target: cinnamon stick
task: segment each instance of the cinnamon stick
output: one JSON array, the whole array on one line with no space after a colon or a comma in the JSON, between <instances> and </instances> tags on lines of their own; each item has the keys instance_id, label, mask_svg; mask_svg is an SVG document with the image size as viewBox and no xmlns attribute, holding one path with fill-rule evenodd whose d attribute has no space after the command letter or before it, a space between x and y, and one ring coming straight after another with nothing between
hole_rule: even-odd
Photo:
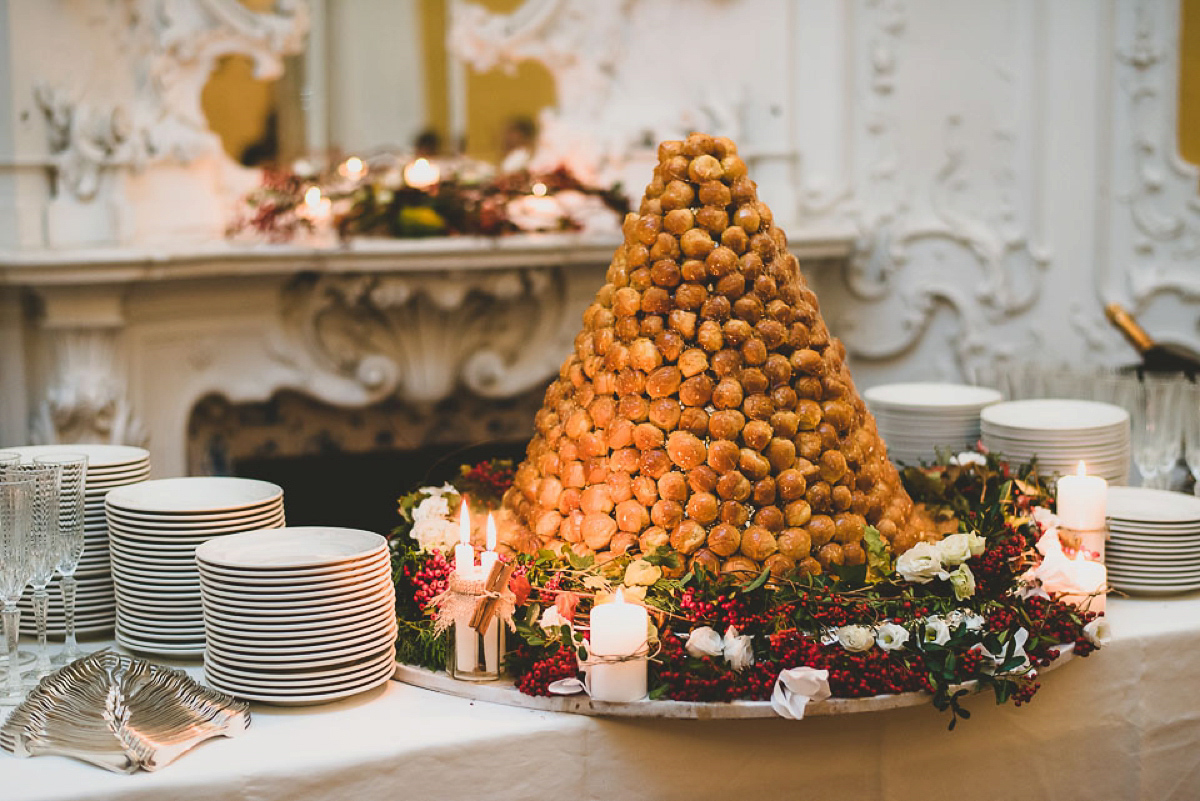
<instances>
[{"instance_id":1,"label":"cinnamon stick","mask_svg":"<svg viewBox=\"0 0 1200 801\"><path fill-rule=\"evenodd\" d=\"M490 593L502 593L507 587L509 581L516 567L515 561L505 562L498 561L493 566L485 582L485 590ZM496 614L499 601L499 597L483 597L476 607L470 622L471 627L482 633L486 632L492 619Z\"/></svg>"}]
</instances>

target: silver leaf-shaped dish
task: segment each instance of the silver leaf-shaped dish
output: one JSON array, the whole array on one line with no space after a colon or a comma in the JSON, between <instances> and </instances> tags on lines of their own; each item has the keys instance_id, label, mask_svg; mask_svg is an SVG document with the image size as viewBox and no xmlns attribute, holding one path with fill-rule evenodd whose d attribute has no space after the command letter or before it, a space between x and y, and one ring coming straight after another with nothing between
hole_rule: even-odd
<instances>
[{"instance_id":1,"label":"silver leaf-shaped dish","mask_svg":"<svg viewBox=\"0 0 1200 801\"><path fill-rule=\"evenodd\" d=\"M0 728L0 747L20 757L54 754L73 757L116 772L132 773L139 769L157 771L202 741L219 736L236 736L247 728L251 719L247 703L201 685L181 671L103 649L72 663L44 678Z\"/></svg>"}]
</instances>

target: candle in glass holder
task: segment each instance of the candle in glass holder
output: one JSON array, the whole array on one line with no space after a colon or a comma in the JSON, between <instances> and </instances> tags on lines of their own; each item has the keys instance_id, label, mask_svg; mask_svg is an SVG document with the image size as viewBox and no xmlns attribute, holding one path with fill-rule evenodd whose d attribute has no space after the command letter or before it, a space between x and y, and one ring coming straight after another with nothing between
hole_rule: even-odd
<instances>
[{"instance_id":1,"label":"candle in glass holder","mask_svg":"<svg viewBox=\"0 0 1200 801\"><path fill-rule=\"evenodd\" d=\"M339 166L338 171L341 176L352 182L356 183L362 180L367 174L367 168L363 160L356 156L351 156Z\"/></svg>"},{"instance_id":2,"label":"candle in glass holder","mask_svg":"<svg viewBox=\"0 0 1200 801\"><path fill-rule=\"evenodd\" d=\"M429 188L437 184L440 179L440 171L437 165L424 158L418 158L403 169L403 176L406 184L411 187L419 189Z\"/></svg>"},{"instance_id":3,"label":"candle in glass holder","mask_svg":"<svg viewBox=\"0 0 1200 801\"><path fill-rule=\"evenodd\" d=\"M1066 571L1071 587L1062 587L1063 594L1061 600L1074 605L1086 611L1105 613L1106 604L1107 571L1103 564L1087 560L1080 555L1070 561Z\"/></svg>"},{"instance_id":4,"label":"candle in glass holder","mask_svg":"<svg viewBox=\"0 0 1200 801\"><path fill-rule=\"evenodd\" d=\"M1064 528L1082 531L1090 531L1104 529L1105 525L1107 490L1107 482L1101 477L1087 475L1085 463L1080 461L1076 475L1067 475L1060 478L1057 484L1057 503L1056 512L1060 525Z\"/></svg>"},{"instance_id":5,"label":"candle in glass holder","mask_svg":"<svg viewBox=\"0 0 1200 801\"><path fill-rule=\"evenodd\" d=\"M500 624L498 617L493 617L486 630L482 634L484 646L484 658L486 669L489 673L499 673L499 658ZM486 549L481 555L480 572L485 583L498 561L498 554L496 550L497 540L497 531L493 514L489 512L486 527Z\"/></svg>"},{"instance_id":6,"label":"candle in glass holder","mask_svg":"<svg viewBox=\"0 0 1200 801\"><path fill-rule=\"evenodd\" d=\"M455 649L456 668L465 672L474 670L478 662L478 633L469 625L473 610L465 610L454 619ZM467 504L464 497L460 510L459 529L459 542L455 547L455 560L454 571L462 580L473 580L478 578L474 557L474 549L470 542L471 527Z\"/></svg>"},{"instance_id":7,"label":"candle in glass holder","mask_svg":"<svg viewBox=\"0 0 1200 801\"><path fill-rule=\"evenodd\" d=\"M602 701L635 701L646 697L648 664L645 653L647 648L648 614L644 606L624 602L622 590L618 588L614 602L593 607L590 619L590 650L592 657L600 659L604 657L626 657L643 651L641 658L618 662L598 662L589 667L589 685L591 698Z\"/></svg>"}]
</instances>

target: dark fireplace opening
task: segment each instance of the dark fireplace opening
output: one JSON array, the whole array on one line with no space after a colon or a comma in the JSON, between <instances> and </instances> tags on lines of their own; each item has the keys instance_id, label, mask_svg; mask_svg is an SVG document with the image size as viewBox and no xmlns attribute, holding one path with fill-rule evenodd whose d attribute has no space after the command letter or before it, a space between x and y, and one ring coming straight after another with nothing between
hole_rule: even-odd
<instances>
[{"instance_id":1,"label":"dark fireplace opening","mask_svg":"<svg viewBox=\"0 0 1200 801\"><path fill-rule=\"evenodd\" d=\"M415 450L360 453L336 453L276 458L251 458L234 461L235 475L270 481L285 488L285 504L288 526L324 525L357 528L388 534L399 522L397 503L400 496L420 486L439 485L456 476L460 466L494 458L512 459L517 464L524 458L526 442L465 446L432 445Z\"/></svg>"},{"instance_id":2,"label":"dark fireplace opening","mask_svg":"<svg viewBox=\"0 0 1200 801\"><path fill-rule=\"evenodd\" d=\"M456 475L461 466L493 458L522 460L545 389L544 385L510 399L486 399L463 393L420 408L394 398L359 410L337 407L295 392L284 391L263 402L233 404L221 396L206 397L194 408L189 427L189 473L193 475L231 475L266 480L283 486L288 526L327 525L360 528L387 535L398 523L397 499L418 487L442 483Z\"/></svg>"}]
</instances>

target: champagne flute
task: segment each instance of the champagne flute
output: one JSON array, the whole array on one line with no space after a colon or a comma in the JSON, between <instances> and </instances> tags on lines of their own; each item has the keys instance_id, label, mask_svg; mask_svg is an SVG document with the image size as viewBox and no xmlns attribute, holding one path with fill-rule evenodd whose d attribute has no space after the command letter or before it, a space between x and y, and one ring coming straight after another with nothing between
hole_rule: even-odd
<instances>
[{"instance_id":1,"label":"champagne flute","mask_svg":"<svg viewBox=\"0 0 1200 801\"><path fill-rule=\"evenodd\" d=\"M1195 481L1194 491L1196 495L1200 495L1200 385L1187 385L1184 389L1184 394L1182 406L1182 414L1184 430L1184 454L1186 463Z\"/></svg>"},{"instance_id":2,"label":"champagne flute","mask_svg":"<svg viewBox=\"0 0 1200 801\"><path fill-rule=\"evenodd\" d=\"M59 558L59 489L61 470L57 465L36 464L23 464L8 468L9 476L27 476L31 484L30 523L26 545L26 558L29 564L30 581L37 634L36 665L30 676L30 681L34 686L41 677L51 672L52 668L47 642L47 617L49 602L48 586L54 574Z\"/></svg>"},{"instance_id":3,"label":"champagne flute","mask_svg":"<svg viewBox=\"0 0 1200 801\"><path fill-rule=\"evenodd\" d=\"M51 661L55 664L69 664L83 655L77 643L75 631L75 606L77 582L74 576L82 557L85 544L84 528L85 491L87 472L87 457L82 454L63 453L35 458L35 463L43 465L56 465L60 470L59 512L58 523L59 543L57 569L61 576L60 587L63 599L65 637L64 650Z\"/></svg>"},{"instance_id":4,"label":"champagne flute","mask_svg":"<svg viewBox=\"0 0 1200 801\"><path fill-rule=\"evenodd\" d=\"M24 694L18 648L20 611L18 604L32 571L26 553L26 544L29 532L32 482L28 476L15 476L7 472L0 479L0 600L3 604L3 620L7 660L7 677L0 694L0 704L13 705L20 703Z\"/></svg>"}]
</instances>

